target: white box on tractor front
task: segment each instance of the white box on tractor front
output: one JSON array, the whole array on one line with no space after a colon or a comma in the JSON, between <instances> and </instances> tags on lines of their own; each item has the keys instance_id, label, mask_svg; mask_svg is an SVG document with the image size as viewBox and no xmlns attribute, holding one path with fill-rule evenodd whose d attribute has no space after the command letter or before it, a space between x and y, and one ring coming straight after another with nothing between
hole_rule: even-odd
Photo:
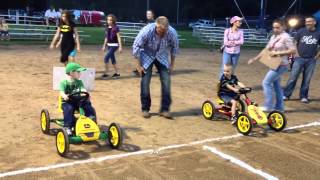
<instances>
[{"instance_id":1,"label":"white box on tractor front","mask_svg":"<svg viewBox=\"0 0 320 180\"><path fill-rule=\"evenodd\" d=\"M93 91L94 89L95 73L95 69L93 68L85 68L88 70L81 72L81 76L80 78L83 82L86 90L89 91ZM68 76L65 72L65 67L54 67L53 70L53 90L59 90L60 82L68 77Z\"/></svg>"}]
</instances>

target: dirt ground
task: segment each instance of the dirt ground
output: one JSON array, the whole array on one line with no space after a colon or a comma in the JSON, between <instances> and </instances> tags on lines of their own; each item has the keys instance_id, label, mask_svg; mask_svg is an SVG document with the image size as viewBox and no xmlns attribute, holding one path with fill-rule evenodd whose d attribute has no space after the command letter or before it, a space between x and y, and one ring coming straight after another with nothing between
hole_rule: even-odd
<instances>
[{"instance_id":1,"label":"dirt ground","mask_svg":"<svg viewBox=\"0 0 320 180\"><path fill-rule=\"evenodd\" d=\"M118 60L121 71L121 78L104 80L98 79L103 69L103 55L98 46L84 46L77 59L83 66L96 68L97 76L95 83L95 91L91 93L93 105L96 109L99 123L106 126L113 122L117 122L122 126L124 133L124 144L121 150L112 150L102 142L98 142L79 145L71 145L71 151L67 158L61 158L56 152L54 135L43 135L40 129L39 115L42 108L49 109L51 118L62 117L57 111L57 100L58 92L52 90L52 70L54 66L60 66L58 50L49 51L47 46L0 46L0 81L1 85L0 102L0 125L1 129L0 138L0 174L32 167L39 167L100 157L148 149L152 149L175 144L183 144L206 139L228 136L237 134L237 130L226 121L205 121L201 114L201 103L208 99L214 100L221 56L217 51L213 53L208 50L192 49L182 49L176 61L176 69L172 77L172 110L175 120L167 120L158 116L160 97L160 85L159 78L155 75L152 80L151 90L152 96L152 109L153 117L147 120L142 118L140 113L139 86L140 79L131 75L134 64L130 49L126 48L122 54L118 54ZM255 133L250 136L205 143L194 146L165 150L157 154L146 154L94 163L90 163L38 172L6 177L8 179L56 179L60 178L81 179L235 179L262 179L262 177L252 173L208 151L203 150L202 145L214 147L223 152L239 159L280 179L320 179L320 128L317 126L298 129L281 133L266 133L260 129L255 129ZM318 66L313 78L310 92L311 104L301 104L298 99L286 102L286 113L288 120L288 127L304 124L320 120L320 72ZM261 105L263 101L263 96L260 84L268 68L258 63L251 66L245 65L248 59L259 52L254 50L243 50L237 72L238 78L248 86L254 87L255 91L249 95ZM289 72L283 79L281 84L285 85ZM294 94L292 99L298 98L298 87Z\"/></svg>"}]
</instances>

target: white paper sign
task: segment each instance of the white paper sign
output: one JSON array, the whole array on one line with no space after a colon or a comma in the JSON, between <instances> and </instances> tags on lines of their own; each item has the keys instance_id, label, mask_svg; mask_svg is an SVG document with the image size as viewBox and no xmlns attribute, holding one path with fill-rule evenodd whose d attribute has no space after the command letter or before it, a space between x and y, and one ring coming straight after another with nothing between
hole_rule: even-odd
<instances>
[{"instance_id":1,"label":"white paper sign","mask_svg":"<svg viewBox=\"0 0 320 180\"><path fill-rule=\"evenodd\" d=\"M95 73L95 69L93 68L85 68L88 70L81 72L81 76L80 78L83 82L86 90L89 91L93 91L94 89ZM53 70L53 90L59 90L60 82L65 79L69 77L68 76L65 72L65 67L54 67Z\"/></svg>"}]
</instances>

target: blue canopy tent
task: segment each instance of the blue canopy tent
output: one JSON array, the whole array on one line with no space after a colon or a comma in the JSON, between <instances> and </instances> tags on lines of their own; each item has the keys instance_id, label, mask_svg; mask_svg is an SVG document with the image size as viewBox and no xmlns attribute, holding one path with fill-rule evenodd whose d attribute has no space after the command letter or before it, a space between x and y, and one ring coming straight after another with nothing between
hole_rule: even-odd
<instances>
[{"instance_id":1,"label":"blue canopy tent","mask_svg":"<svg viewBox=\"0 0 320 180\"><path fill-rule=\"evenodd\" d=\"M315 16L317 20L317 30L319 30L320 32L320 10L314 14L314 18Z\"/></svg>"}]
</instances>

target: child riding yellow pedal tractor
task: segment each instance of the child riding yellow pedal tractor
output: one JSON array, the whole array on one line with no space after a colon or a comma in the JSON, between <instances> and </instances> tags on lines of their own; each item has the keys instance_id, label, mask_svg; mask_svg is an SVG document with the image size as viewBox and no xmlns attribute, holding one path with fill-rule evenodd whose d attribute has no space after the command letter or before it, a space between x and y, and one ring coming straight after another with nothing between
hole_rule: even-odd
<instances>
[{"instance_id":1,"label":"child riding yellow pedal tractor","mask_svg":"<svg viewBox=\"0 0 320 180\"><path fill-rule=\"evenodd\" d=\"M64 128L60 128L56 135L56 147L57 151L60 156L64 156L68 153L70 144L74 144L86 142L99 140L108 141L111 147L112 148L116 149L120 147L122 143L122 133L121 129L119 125L115 123L111 123L107 131L101 130L97 124L96 119L90 118L85 116L84 110L79 106L77 118L75 117L76 121L74 129L74 133L70 136ZM50 134L50 123L54 123L62 127L64 126L64 119L50 119L49 111L46 109L42 109L41 113L40 120L41 129L44 134ZM70 100L85 101L89 98L89 93L85 92L77 92L68 96ZM62 108L62 100L59 96L59 112L63 112ZM75 112L76 117L77 112Z\"/></svg>"},{"instance_id":2,"label":"child riding yellow pedal tractor","mask_svg":"<svg viewBox=\"0 0 320 180\"><path fill-rule=\"evenodd\" d=\"M241 88L239 91L240 98L239 101L237 111L238 116L237 117L236 126L239 132L247 136L252 130L253 126L258 126L262 127L268 125L272 129L276 131L280 131L284 129L287 123L285 115L279 111L272 111L267 115L259 108L257 104L252 101L247 95L253 90L250 88ZM226 105L222 99L218 98L216 107L210 100L205 101L202 106L202 113L205 119L212 120L217 113L220 113L230 117L232 112L230 112L231 108L227 103Z\"/></svg>"}]
</instances>

